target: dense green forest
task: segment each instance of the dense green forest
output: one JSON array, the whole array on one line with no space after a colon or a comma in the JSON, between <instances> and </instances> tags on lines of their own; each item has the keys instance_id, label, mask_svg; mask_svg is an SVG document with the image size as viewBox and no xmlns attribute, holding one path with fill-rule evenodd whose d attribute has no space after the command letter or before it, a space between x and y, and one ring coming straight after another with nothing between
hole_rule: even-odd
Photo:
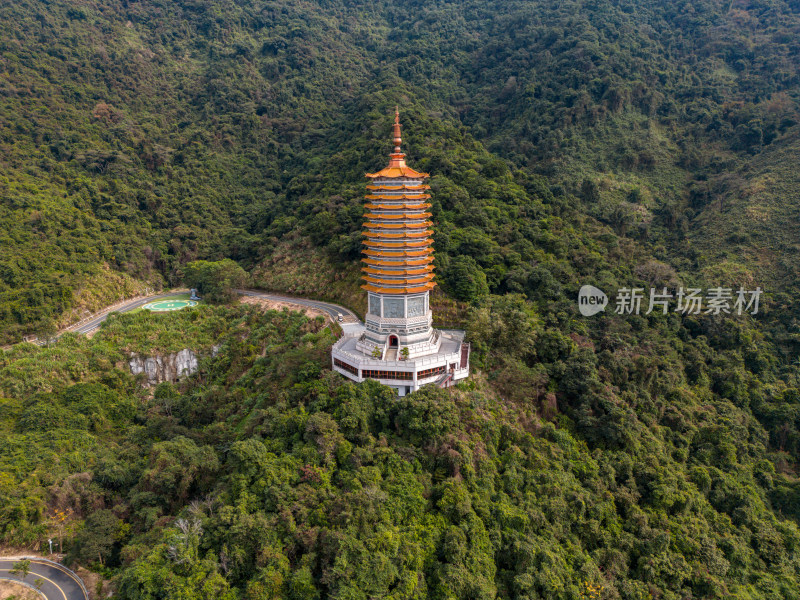
<instances>
[{"instance_id":1,"label":"dense green forest","mask_svg":"<svg viewBox=\"0 0 800 600\"><path fill-rule=\"evenodd\" d=\"M308 240L345 264L357 256L362 172L380 165L388 148L387 112L401 103L410 157L432 172L440 184L438 224L466 234L498 216L471 205L506 199L474 179L543 178L540 185L580 213L645 243L652 256L691 274L721 266L745 275L753 269L784 287L796 279L794 199L800 17L791 2L448 2L170 2L22 0L0 6L0 142L3 242L0 248L0 319L5 342L55 322L102 286L106 266L152 284L178 282L183 264L195 259L235 258L248 268L273 261L287 243L308 253ZM441 248L440 272L446 281L448 255L477 257L482 249ZM487 271L491 291L501 290L503 277ZM492 244L507 246L502 236L486 234Z\"/></svg>"},{"instance_id":2,"label":"dense green forest","mask_svg":"<svg viewBox=\"0 0 800 600\"><path fill-rule=\"evenodd\" d=\"M36 544L49 535L66 540L67 557L116 577L118 597L131 599L236 598L796 598L798 569L797 489L785 457L795 456L793 433L769 429L797 406L798 390L763 385L736 360L736 352L712 351L704 334L682 341L669 321L628 331L619 326L592 340L552 328L519 295L507 295L468 313L477 364L497 371L494 382L480 373L451 392L430 387L403 398L376 384L353 385L326 367L333 334L321 319L312 322L297 313L264 313L255 308L203 307L192 312L155 315L145 312L115 317L91 340L71 335L48 349L23 344L1 357L0 382L4 395L0 532L7 543ZM125 367L127 352L164 353L182 348L188 336L204 357L199 372L179 387L166 382L147 393ZM504 392L496 386L513 378L523 385ZM647 348L639 357L623 348Z\"/></svg>"},{"instance_id":3,"label":"dense green forest","mask_svg":"<svg viewBox=\"0 0 800 600\"><path fill-rule=\"evenodd\" d=\"M0 353L0 539L9 545L37 547L51 535L62 539L69 558L113 578L119 598L437 598L780 599L800 597L800 409L798 295L800 7L796 2L448 1L377 2L21 0L0 7L0 343L63 324L74 315L138 290L205 276L210 260L234 259L261 287L342 301L363 312L364 298L357 285L364 174L386 163L392 107L400 105L409 162L432 175L439 323L464 327L473 345L473 378L450 393L427 389L400 400L378 385L351 386L327 369L331 329L298 315L222 306L169 315L116 316L92 340L68 336L49 348L17 345ZM763 287L759 315L578 315L576 293L585 282L610 292L622 287ZM204 355L199 372L184 382L145 390L126 368L127 353L171 353L186 346Z\"/></svg>"}]
</instances>

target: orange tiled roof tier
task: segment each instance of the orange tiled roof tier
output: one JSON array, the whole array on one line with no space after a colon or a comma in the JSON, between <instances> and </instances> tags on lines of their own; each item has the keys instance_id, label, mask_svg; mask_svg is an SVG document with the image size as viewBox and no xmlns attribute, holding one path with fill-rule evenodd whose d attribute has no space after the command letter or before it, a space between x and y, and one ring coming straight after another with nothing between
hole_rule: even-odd
<instances>
[{"instance_id":1,"label":"orange tiled roof tier","mask_svg":"<svg viewBox=\"0 0 800 600\"><path fill-rule=\"evenodd\" d=\"M419 250L413 250L394 253L387 253L381 252L371 249L362 250L362 254L366 254L372 257L378 256L379 257L389 257L414 256L424 256L432 254L433 250L430 247Z\"/></svg>"},{"instance_id":2,"label":"orange tiled roof tier","mask_svg":"<svg viewBox=\"0 0 800 600\"><path fill-rule=\"evenodd\" d=\"M362 272L368 273L371 275L396 275L401 274L418 275L431 272L435 269L432 265L428 265L421 268L411 269L383 270L367 267L361 268Z\"/></svg>"},{"instance_id":3,"label":"orange tiled roof tier","mask_svg":"<svg viewBox=\"0 0 800 600\"><path fill-rule=\"evenodd\" d=\"M379 223L372 221L364 222L364 227L372 228L409 229L413 229L426 228L432 226L432 222L428 221L424 221L421 223Z\"/></svg>"},{"instance_id":4,"label":"orange tiled roof tier","mask_svg":"<svg viewBox=\"0 0 800 600\"><path fill-rule=\"evenodd\" d=\"M384 214L370 213L365 215L366 218L371 219L400 219L409 220L426 219L431 217L432 213L414 213L392 214Z\"/></svg>"},{"instance_id":5,"label":"orange tiled roof tier","mask_svg":"<svg viewBox=\"0 0 800 600\"><path fill-rule=\"evenodd\" d=\"M362 259L362 263L373 266L404 266L402 267L415 266L429 264L433 262L433 258L429 256L422 259L409 260L405 259L398 261L375 260L371 258Z\"/></svg>"},{"instance_id":6,"label":"orange tiled roof tier","mask_svg":"<svg viewBox=\"0 0 800 600\"><path fill-rule=\"evenodd\" d=\"M430 230L426 230L424 231L406 231L397 233L385 232L364 232L363 235L369 238L375 238L366 241L376 242L374 241L381 239L422 238L430 237Z\"/></svg>"},{"instance_id":7,"label":"orange tiled roof tier","mask_svg":"<svg viewBox=\"0 0 800 600\"><path fill-rule=\"evenodd\" d=\"M414 294L432 290L436 286L435 282L429 282L422 286L399 288L383 288L367 284L361 286L362 289L376 293L387 294Z\"/></svg>"},{"instance_id":8,"label":"orange tiled roof tier","mask_svg":"<svg viewBox=\"0 0 800 600\"><path fill-rule=\"evenodd\" d=\"M382 279L368 275L364 276L363 278L366 282L387 285L403 285L424 283L433 279L434 275L431 273L420 276L405 277L402 279Z\"/></svg>"},{"instance_id":9,"label":"orange tiled roof tier","mask_svg":"<svg viewBox=\"0 0 800 600\"><path fill-rule=\"evenodd\" d=\"M423 238L423 234L416 236L411 233L400 233L394 234L374 233L368 232L370 239L364 240L362 244L368 246L380 246L387 243L393 247L405 245L418 247L419 246L431 246L432 240Z\"/></svg>"},{"instance_id":10,"label":"orange tiled roof tier","mask_svg":"<svg viewBox=\"0 0 800 600\"><path fill-rule=\"evenodd\" d=\"M391 205L375 204L368 203L364 206L369 210L424 210L429 209L433 206L429 203L413 204Z\"/></svg>"},{"instance_id":11,"label":"orange tiled roof tier","mask_svg":"<svg viewBox=\"0 0 800 600\"><path fill-rule=\"evenodd\" d=\"M429 174L415 171L406 165L402 154L391 154L389 166L375 173L368 173L364 176L375 179L378 178L410 178L412 179L429 177Z\"/></svg>"},{"instance_id":12,"label":"orange tiled roof tier","mask_svg":"<svg viewBox=\"0 0 800 600\"><path fill-rule=\"evenodd\" d=\"M404 189L407 190L425 190L430 189L430 186L426 184L424 185L413 185L413 186L405 184L397 185L368 184L365 189L372 190L378 190L395 191Z\"/></svg>"},{"instance_id":13,"label":"orange tiled roof tier","mask_svg":"<svg viewBox=\"0 0 800 600\"><path fill-rule=\"evenodd\" d=\"M415 233L426 233L418 231L420 229L426 229L434 224L429 221L424 221L421 223L378 223L374 221L370 221L369 223L364 223L364 227L368 227L371 229L413 229ZM432 232L428 231L429 235Z\"/></svg>"},{"instance_id":14,"label":"orange tiled roof tier","mask_svg":"<svg viewBox=\"0 0 800 600\"><path fill-rule=\"evenodd\" d=\"M403 194L390 195L386 194L369 194L365 196L366 199L371 200L395 200L412 199L416 200L423 199L427 199L431 198L431 194L409 194L405 193Z\"/></svg>"},{"instance_id":15,"label":"orange tiled roof tier","mask_svg":"<svg viewBox=\"0 0 800 600\"><path fill-rule=\"evenodd\" d=\"M367 240L366 242L362 242L367 248L367 250L374 248L386 250L399 250L403 248L430 248L431 244L430 240L424 240L420 242L405 242L401 241L393 242L375 242L371 240Z\"/></svg>"}]
</instances>

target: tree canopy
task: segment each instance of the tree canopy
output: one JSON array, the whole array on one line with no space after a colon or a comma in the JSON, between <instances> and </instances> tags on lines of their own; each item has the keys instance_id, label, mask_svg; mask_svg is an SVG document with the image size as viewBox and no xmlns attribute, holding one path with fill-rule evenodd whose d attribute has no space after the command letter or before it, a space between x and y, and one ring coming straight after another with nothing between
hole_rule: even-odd
<instances>
[{"instance_id":1,"label":"tree canopy","mask_svg":"<svg viewBox=\"0 0 800 600\"><path fill-rule=\"evenodd\" d=\"M365 174L386 164L393 107L399 103L408 163L430 174L438 288L431 298L436 325L465 327L472 349L473 378L449 392L430 388L401 399L373 382L354 387L330 371L331 328L297 314L221 305L164 315L114 314L92 340L69 334L47 348L22 343L0 351L0 540L36 549L51 535L62 537L70 558L113 577L119 598L418 598L797 599L800 403L797 247L799 15L793 2L428 1L131 1L21 0L0 5L0 342L15 342L28 332L49 332L84 313L146 288L187 283L222 304L244 281L282 292L337 299L363 311L365 296L358 283ZM761 287L765 292L758 315L660 314L579 316L575 298L585 283L611 293L621 288ZM147 389L126 368L132 354L160 357L186 348L200 355L200 369L192 378Z\"/></svg>"},{"instance_id":2,"label":"tree canopy","mask_svg":"<svg viewBox=\"0 0 800 600\"><path fill-rule=\"evenodd\" d=\"M207 301L218 303L231 302L236 296L235 290L246 285L249 279L247 274L235 261L228 259L213 262L205 261L194 261L184 266L184 280L188 286L195 288L202 294Z\"/></svg>"}]
</instances>

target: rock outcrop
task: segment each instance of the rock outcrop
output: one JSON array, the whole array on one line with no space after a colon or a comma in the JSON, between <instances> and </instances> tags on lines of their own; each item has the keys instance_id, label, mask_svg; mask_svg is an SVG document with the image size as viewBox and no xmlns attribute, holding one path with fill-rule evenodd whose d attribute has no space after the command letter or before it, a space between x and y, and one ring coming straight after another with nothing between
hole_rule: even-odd
<instances>
[{"instance_id":1,"label":"rock outcrop","mask_svg":"<svg viewBox=\"0 0 800 600\"><path fill-rule=\"evenodd\" d=\"M142 357L135 353L130 355L129 364L132 374L146 373L148 385L156 385L163 382L176 382L181 378L196 372L198 367L198 357L192 350L184 349L176 353L167 354L163 356L159 355L148 357Z\"/></svg>"}]
</instances>

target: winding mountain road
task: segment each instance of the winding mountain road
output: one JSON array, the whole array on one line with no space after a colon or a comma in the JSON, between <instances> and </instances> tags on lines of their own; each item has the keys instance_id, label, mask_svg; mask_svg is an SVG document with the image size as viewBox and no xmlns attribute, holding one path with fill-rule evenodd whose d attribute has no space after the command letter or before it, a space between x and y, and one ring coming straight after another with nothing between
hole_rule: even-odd
<instances>
[{"instance_id":1,"label":"winding mountain road","mask_svg":"<svg viewBox=\"0 0 800 600\"><path fill-rule=\"evenodd\" d=\"M67 330L61 333L58 337L64 333L71 332L87 334L98 328L111 312L117 312L122 313L131 311L153 301L174 296L183 295L187 292L171 292L137 299L132 301L112 311L107 310L93 317L76 327Z\"/></svg>"},{"instance_id":2,"label":"winding mountain road","mask_svg":"<svg viewBox=\"0 0 800 600\"><path fill-rule=\"evenodd\" d=\"M278 302L286 302L317 309L327 313L335 321L341 313L346 322L340 323L346 331L350 328L362 326L360 320L354 312L344 307L331 303L288 296L254 290L234 290L241 295L262 298ZM87 334L99 328L111 312L122 313L131 311L153 301L186 294L185 290L178 292L170 292L134 300L111 311L107 310L89 319L84 323L60 333L58 337L68 332Z\"/></svg>"},{"instance_id":3,"label":"winding mountain road","mask_svg":"<svg viewBox=\"0 0 800 600\"><path fill-rule=\"evenodd\" d=\"M30 558L30 570L27 576L23 579L21 574L14 574L10 572L20 559L6 559L0 558L0 579L19 581L34 586L38 579L42 580L39 590L47 600L90 600L85 588L76 574L62 565L49 561L34 558Z\"/></svg>"},{"instance_id":4,"label":"winding mountain road","mask_svg":"<svg viewBox=\"0 0 800 600\"><path fill-rule=\"evenodd\" d=\"M351 310L339 305L322 301L312 300L253 290L235 290L238 294L246 296L261 298L278 302L284 302L314 308L324 312L331 316L334 321L338 320L340 314L343 318L343 322L339 322L343 330L347 331L352 328L361 328L362 324L358 316Z\"/></svg>"}]
</instances>

